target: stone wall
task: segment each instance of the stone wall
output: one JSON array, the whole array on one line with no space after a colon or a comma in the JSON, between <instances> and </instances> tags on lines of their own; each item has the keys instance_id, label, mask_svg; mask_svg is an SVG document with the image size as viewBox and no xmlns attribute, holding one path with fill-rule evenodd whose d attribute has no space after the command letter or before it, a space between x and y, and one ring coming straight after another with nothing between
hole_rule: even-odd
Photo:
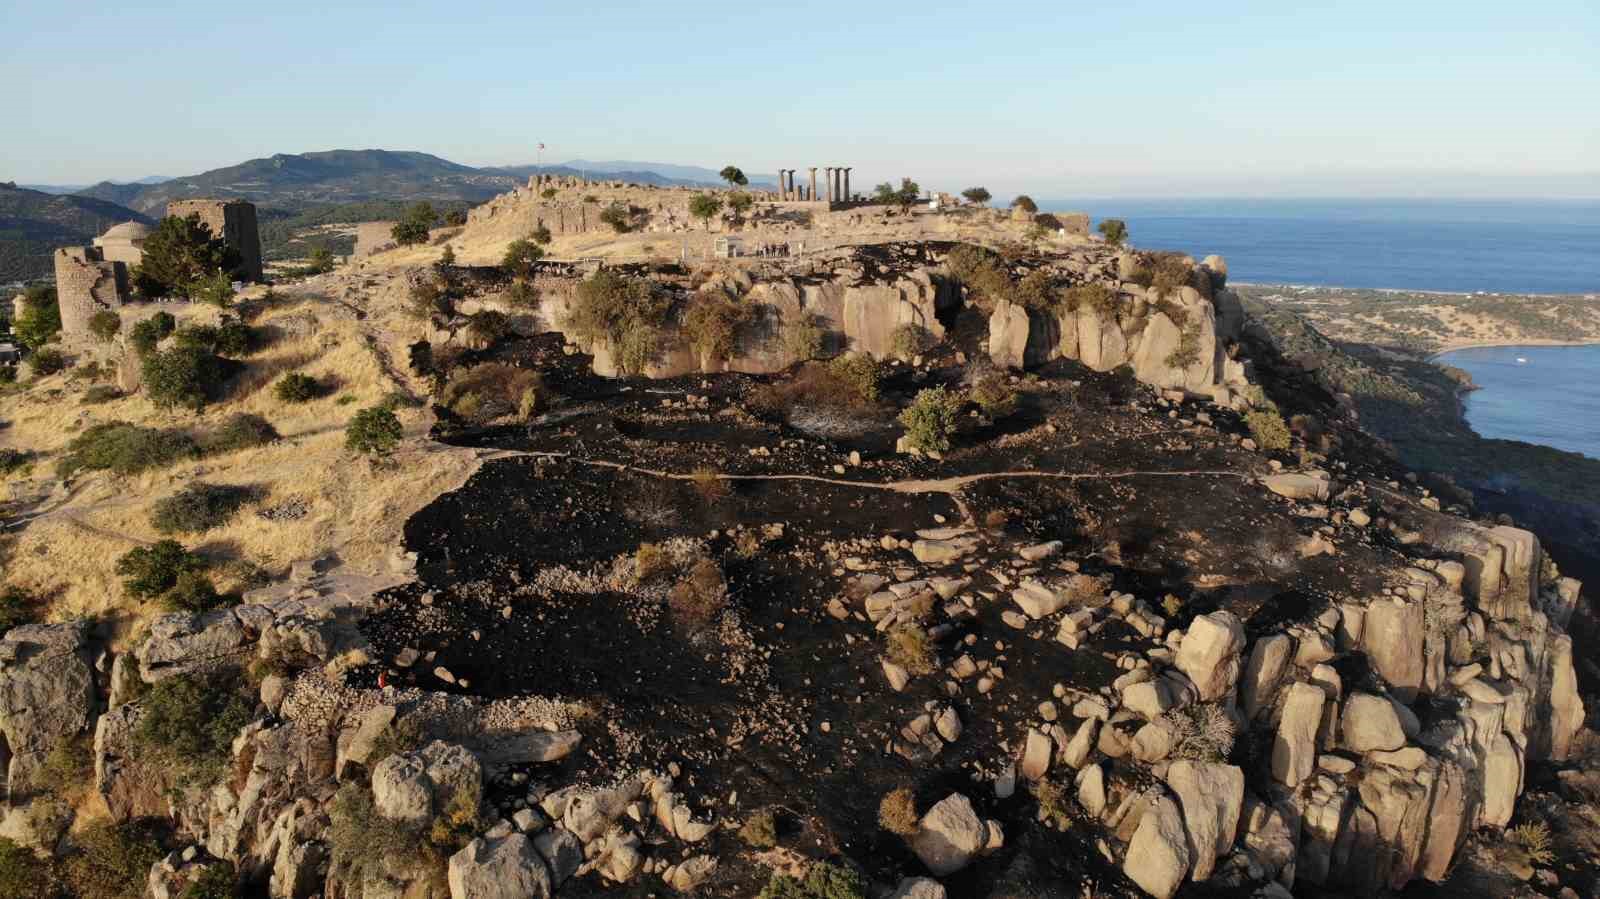
<instances>
[{"instance_id":1,"label":"stone wall","mask_svg":"<svg viewBox=\"0 0 1600 899\"><path fill-rule=\"evenodd\" d=\"M104 310L118 310L126 301L128 294L128 274L126 265L120 262L106 261L95 247L68 247L58 249L53 256L63 336L70 340L89 335L89 321L95 313Z\"/></svg>"},{"instance_id":2,"label":"stone wall","mask_svg":"<svg viewBox=\"0 0 1600 899\"><path fill-rule=\"evenodd\" d=\"M221 235L229 247L239 253L240 263L235 273L242 281L263 281L263 267L255 205L242 200L190 199L169 202L166 215L183 218L193 214L211 229L214 236Z\"/></svg>"}]
</instances>

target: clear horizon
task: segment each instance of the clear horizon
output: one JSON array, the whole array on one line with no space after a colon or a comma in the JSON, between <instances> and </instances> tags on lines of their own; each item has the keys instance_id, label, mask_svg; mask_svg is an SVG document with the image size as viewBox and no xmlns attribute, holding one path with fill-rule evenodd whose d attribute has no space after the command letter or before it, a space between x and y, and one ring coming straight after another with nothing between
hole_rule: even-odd
<instances>
[{"instance_id":1,"label":"clear horizon","mask_svg":"<svg viewBox=\"0 0 1600 899\"><path fill-rule=\"evenodd\" d=\"M1600 7L1575 0L1541 0L1521 5L1357 2L1336 11L1228 1L1201 14L1169 1L1080 10L1028 1L975 12L950 4L820 2L795 15L714 7L611 3L579 9L496 5L342 9L292 2L265 12L182 0L154 10L94 2L72 18L35 3L0 0L14 45L0 62L0 72L16 89L0 100L0 121L20 123L0 149L0 179L52 185L187 175L272 155L323 148L419 150L472 166L516 165L564 159L624 159L710 167L733 163L756 175L781 166L851 164L861 185L907 176L941 190L982 183L997 195L1545 199L1600 197L1600 117L1580 114L1600 92Z\"/></svg>"}]
</instances>

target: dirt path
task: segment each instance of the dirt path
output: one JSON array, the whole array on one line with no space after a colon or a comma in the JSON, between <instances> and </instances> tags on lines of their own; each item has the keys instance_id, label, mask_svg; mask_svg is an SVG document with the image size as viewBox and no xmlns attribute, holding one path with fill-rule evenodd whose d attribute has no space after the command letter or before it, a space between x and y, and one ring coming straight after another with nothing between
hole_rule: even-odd
<instances>
[{"instance_id":1,"label":"dirt path","mask_svg":"<svg viewBox=\"0 0 1600 899\"><path fill-rule=\"evenodd\" d=\"M999 479L1113 480L1145 477L1213 477L1251 480L1253 475L1229 470L1129 470L1112 472L1065 472L1011 471L978 473L938 479L911 479L877 482L801 474L717 474L718 479L730 481L804 481L854 488L882 490L906 494L940 493L954 495L967 486L981 481ZM643 468L611 461L579 458L567 453L546 451L495 450L480 457L485 462L518 457L546 458L634 473L672 480L694 480L696 475Z\"/></svg>"}]
</instances>

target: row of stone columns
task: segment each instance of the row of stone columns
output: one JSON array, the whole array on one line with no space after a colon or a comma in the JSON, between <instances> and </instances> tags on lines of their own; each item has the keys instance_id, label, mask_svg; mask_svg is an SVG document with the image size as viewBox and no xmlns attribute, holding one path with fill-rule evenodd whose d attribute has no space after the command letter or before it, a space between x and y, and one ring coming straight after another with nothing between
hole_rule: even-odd
<instances>
[{"instance_id":1,"label":"row of stone columns","mask_svg":"<svg viewBox=\"0 0 1600 899\"><path fill-rule=\"evenodd\" d=\"M794 176L798 170L790 169L778 169L778 184L779 200L786 201L816 200L818 196L817 175L817 167L808 167L809 186L805 188L796 188ZM824 167L827 198L830 202L848 201L851 197L849 174L852 167Z\"/></svg>"}]
</instances>

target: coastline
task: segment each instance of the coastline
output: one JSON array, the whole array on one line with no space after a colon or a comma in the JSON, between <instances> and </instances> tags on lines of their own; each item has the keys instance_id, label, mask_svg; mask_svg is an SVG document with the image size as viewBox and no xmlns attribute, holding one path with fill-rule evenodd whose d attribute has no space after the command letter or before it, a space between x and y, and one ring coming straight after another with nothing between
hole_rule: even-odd
<instances>
[{"instance_id":1,"label":"coastline","mask_svg":"<svg viewBox=\"0 0 1600 899\"><path fill-rule=\"evenodd\" d=\"M1564 341L1529 339L1492 341L1465 341L1451 344L1443 348L1429 353L1427 361L1436 362L1439 356L1459 350L1482 348L1528 347L1533 348L1556 347L1580 347L1600 345L1600 338L1576 341Z\"/></svg>"},{"instance_id":2,"label":"coastline","mask_svg":"<svg viewBox=\"0 0 1600 899\"><path fill-rule=\"evenodd\" d=\"M1547 292L1533 291L1477 291L1443 290L1391 287L1373 287L1341 285L1300 284L1277 281L1250 281L1230 279L1229 285L1259 288L1278 288L1294 290L1353 291L1392 294L1411 294L1444 297L1535 297L1549 299L1567 299L1600 301L1600 290L1588 291Z\"/></svg>"}]
</instances>

